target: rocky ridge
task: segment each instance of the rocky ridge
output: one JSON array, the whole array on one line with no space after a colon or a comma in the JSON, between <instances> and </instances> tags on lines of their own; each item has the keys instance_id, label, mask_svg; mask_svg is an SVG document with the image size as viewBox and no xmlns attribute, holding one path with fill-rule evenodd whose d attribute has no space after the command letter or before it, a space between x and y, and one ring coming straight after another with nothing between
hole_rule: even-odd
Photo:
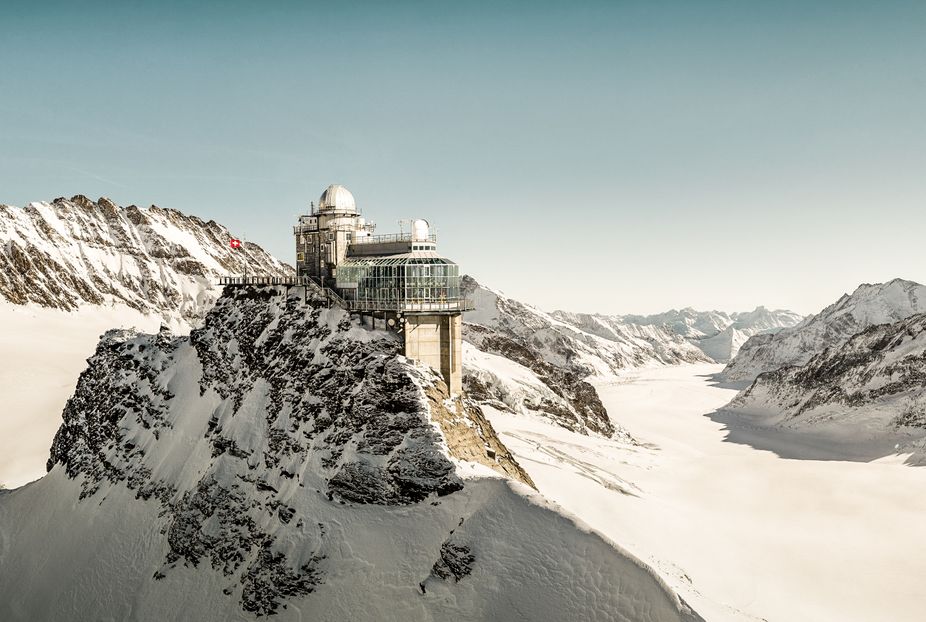
<instances>
[{"instance_id":1,"label":"rocky ridge","mask_svg":"<svg viewBox=\"0 0 926 622\"><path fill-rule=\"evenodd\" d=\"M787 366L805 365L814 356L830 348L836 348L847 342L850 338L873 325L894 323L914 314L926 312L926 286L910 281L895 279L884 284L862 284L850 295L845 295L822 311L797 325L774 334L762 334L749 338L737 355L723 370L722 375L727 381L753 381L761 372L772 371Z\"/></svg>"},{"instance_id":2,"label":"rocky ridge","mask_svg":"<svg viewBox=\"0 0 926 622\"><path fill-rule=\"evenodd\" d=\"M780 424L793 427L814 426L835 424L844 428L858 428L861 432L876 435L880 433L904 433L914 440L926 437L926 314L917 314L895 323L870 326L840 345L829 348L813 356L805 365L784 367L774 371L760 374L749 388L740 393L727 408L733 410L770 412L778 415Z\"/></svg>"},{"instance_id":3,"label":"rocky ridge","mask_svg":"<svg viewBox=\"0 0 926 622\"><path fill-rule=\"evenodd\" d=\"M219 293L214 283L219 276L249 272L283 276L292 270L252 243L245 242L240 249L230 249L231 234L224 226L173 210L156 207L120 207L104 197L95 202L80 194L69 199L59 198L49 203L37 202L21 208L0 204L0 298L16 305L30 304L69 311L85 305L123 304L140 312L158 314L193 325L200 321Z\"/></svg>"},{"instance_id":4,"label":"rocky ridge","mask_svg":"<svg viewBox=\"0 0 926 622\"><path fill-rule=\"evenodd\" d=\"M451 399L438 375L397 355L398 341L390 332L366 330L303 290L272 287L229 288L190 336L112 331L100 343L65 410L44 479L6 494L0 508L0 555L6 580L0 584L0 616L4 619L174 619L180 615L205 620L274 615L284 619L342 616L358 619L457 617L475 621L519 614L576 619L695 620L700 619L641 564L533 501L487 473L530 481L473 405ZM51 598L25 587L55 584ZM43 562L52 553L60 562Z\"/></svg>"},{"instance_id":5,"label":"rocky ridge","mask_svg":"<svg viewBox=\"0 0 926 622\"><path fill-rule=\"evenodd\" d=\"M628 434L612 422L594 387L587 379L592 376L608 377L630 367L708 361L697 348L661 327L627 326L588 320L591 316L546 313L481 285L469 277L464 277L464 290L477 308L464 317L463 337L470 348L464 353L464 386L471 398L506 411L536 413L572 431L630 438Z\"/></svg>"}]
</instances>

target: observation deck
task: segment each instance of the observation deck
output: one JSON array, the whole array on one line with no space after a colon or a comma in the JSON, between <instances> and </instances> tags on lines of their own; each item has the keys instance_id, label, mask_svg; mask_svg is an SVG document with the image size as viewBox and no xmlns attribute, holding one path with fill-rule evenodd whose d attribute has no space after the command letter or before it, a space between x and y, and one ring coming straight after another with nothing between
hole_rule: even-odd
<instances>
[{"instance_id":1,"label":"observation deck","mask_svg":"<svg viewBox=\"0 0 926 622\"><path fill-rule=\"evenodd\" d=\"M227 276L219 278L219 286L266 286L307 287L325 299L329 306L337 306L351 312L366 313L393 313L397 315L430 314L455 314L475 309L471 300L461 297L448 297L446 291L435 286L431 289L416 287L414 283L406 284L403 279L387 286L366 287L361 296L359 287L345 289L340 292L321 284L317 278L306 276L285 276L249 275L251 276Z\"/></svg>"}]
</instances>

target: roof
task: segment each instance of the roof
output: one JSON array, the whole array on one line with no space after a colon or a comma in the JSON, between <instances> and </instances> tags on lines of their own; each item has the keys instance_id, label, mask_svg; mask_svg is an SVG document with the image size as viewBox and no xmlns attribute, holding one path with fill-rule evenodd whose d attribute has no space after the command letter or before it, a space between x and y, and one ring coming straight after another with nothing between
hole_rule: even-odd
<instances>
[{"instance_id":1,"label":"roof","mask_svg":"<svg viewBox=\"0 0 926 622\"><path fill-rule=\"evenodd\" d=\"M432 265L436 264L447 265L456 265L456 263L433 252L413 252L394 255L365 257L362 256L349 258L338 264L338 267L365 266L421 265Z\"/></svg>"},{"instance_id":2,"label":"roof","mask_svg":"<svg viewBox=\"0 0 926 622\"><path fill-rule=\"evenodd\" d=\"M356 207L355 200L351 192L342 185L332 184L326 188L319 198L318 207L319 211L337 211L356 212Z\"/></svg>"}]
</instances>

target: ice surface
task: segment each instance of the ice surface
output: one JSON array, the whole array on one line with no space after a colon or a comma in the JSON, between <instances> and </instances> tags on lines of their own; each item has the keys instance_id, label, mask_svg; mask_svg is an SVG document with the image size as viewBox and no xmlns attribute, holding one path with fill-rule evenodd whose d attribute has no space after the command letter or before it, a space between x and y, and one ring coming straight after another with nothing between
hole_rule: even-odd
<instances>
[{"instance_id":1,"label":"ice surface","mask_svg":"<svg viewBox=\"0 0 926 622\"><path fill-rule=\"evenodd\" d=\"M507 445L528 468L541 493L553 499L594 528L616 540L649 564L709 621L825 622L921 621L922 576L926 576L926 558L914 552L926 549L926 496L915 493L926 486L926 469L909 468L894 458L871 463L780 459L775 453L725 441L725 427L703 415L729 402L736 391L717 386L710 379L720 366L678 366L629 372L616 382L597 384L606 406L641 444L632 446L612 440L574 434L543 421L496 412L489 417ZM779 444L790 438L772 430Z\"/></svg>"}]
</instances>

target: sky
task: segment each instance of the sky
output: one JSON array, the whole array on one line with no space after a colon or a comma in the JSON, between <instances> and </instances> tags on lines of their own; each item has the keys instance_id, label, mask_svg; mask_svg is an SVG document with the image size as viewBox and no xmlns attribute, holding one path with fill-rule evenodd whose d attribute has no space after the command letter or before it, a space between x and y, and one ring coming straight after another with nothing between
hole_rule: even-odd
<instances>
[{"instance_id":1,"label":"sky","mask_svg":"<svg viewBox=\"0 0 926 622\"><path fill-rule=\"evenodd\" d=\"M109 197L118 203L170 207L218 221L285 260L293 262L292 223L330 183L344 184L381 234L397 230L400 218L427 218L438 230L439 250L484 284L542 308L609 313L651 313L673 308L748 310L760 305L812 314L862 283L904 278L926 283L926 2L754 2L750 1L313 3L309 2L0 2L0 203L15 205L77 194Z\"/></svg>"}]
</instances>

